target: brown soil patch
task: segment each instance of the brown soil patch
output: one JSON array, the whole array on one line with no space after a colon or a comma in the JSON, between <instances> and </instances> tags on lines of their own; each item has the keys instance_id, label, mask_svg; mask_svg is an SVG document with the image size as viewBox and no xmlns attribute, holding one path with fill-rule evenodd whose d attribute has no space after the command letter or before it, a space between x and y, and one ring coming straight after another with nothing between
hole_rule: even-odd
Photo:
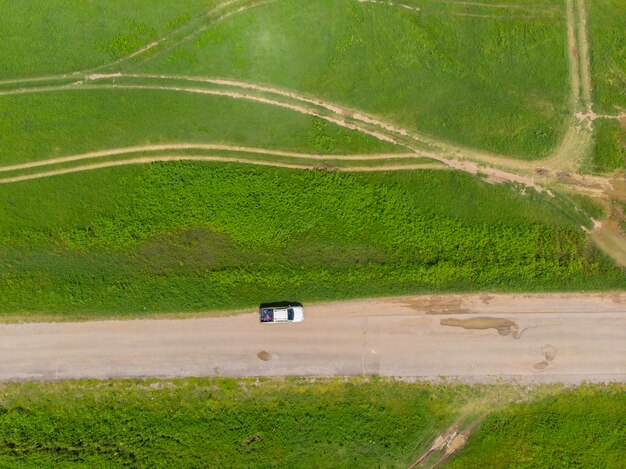
<instances>
[{"instance_id":1,"label":"brown soil patch","mask_svg":"<svg viewBox=\"0 0 626 469\"><path fill-rule=\"evenodd\" d=\"M460 328L471 330L479 330L496 329L499 335L504 336L510 335L514 338L518 338L522 335L516 322L510 320L499 318L477 317L476 318L462 319L448 318L450 319L442 319L439 323L443 326L462 327Z\"/></svg>"}]
</instances>

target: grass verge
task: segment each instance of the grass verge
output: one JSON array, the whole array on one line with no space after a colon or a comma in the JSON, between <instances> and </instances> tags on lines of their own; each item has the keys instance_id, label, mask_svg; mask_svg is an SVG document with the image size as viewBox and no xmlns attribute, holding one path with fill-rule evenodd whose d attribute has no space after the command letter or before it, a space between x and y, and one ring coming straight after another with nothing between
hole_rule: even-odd
<instances>
[{"instance_id":1,"label":"grass verge","mask_svg":"<svg viewBox=\"0 0 626 469\"><path fill-rule=\"evenodd\" d=\"M14 467L56 467L60 465L180 467L198 466L259 467L405 467L428 447L436 436L470 409L482 409L487 417L458 456L448 464L453 467L598 467L618 467L625 457L622 442L626 435L623 417L626 407L624 385L591 385L566 389L558 385L521 388L509 385L469 386L449 384L434 385L373 378L329 379L272 379L250 380L198 378L175 380L127 380L0 384L0 465Z\"/></svg>"},{"instance_id":2,"label":"grass verge","mask_svg":"<svg viewBox=\"0 0 626 469\"><path fill-rule=\"evenodd\" d=\"M226 164L180 162L155 164L85 172L0 186L0 296L0 314L60 315L66 318L238 309L286 297L307 301L428 292L483 290L532 291L624 288L626 274L592 248L579 226L587 217L558 204L559 200L534 193L523 195L509 186L491 186L470 176L446 171L408 171L354 174L320 171L300 171Z\"/></svg>"},{"instance_id":3,"label":"grass verge","mask_svg":"<svg viewBox=\"0 0 626 469\"><path fill-rule=\"evenodd\" d=\"M465 447L446 467L457 468L489 467L494 468L564 468L587 467L620 468L626 458L626 449L623 443L626 439L626 388L623 384L603 387L585 385L581 387L568 390L539 400L511 405L488 416L471 437Z\"/></svg>"}]
</instances>

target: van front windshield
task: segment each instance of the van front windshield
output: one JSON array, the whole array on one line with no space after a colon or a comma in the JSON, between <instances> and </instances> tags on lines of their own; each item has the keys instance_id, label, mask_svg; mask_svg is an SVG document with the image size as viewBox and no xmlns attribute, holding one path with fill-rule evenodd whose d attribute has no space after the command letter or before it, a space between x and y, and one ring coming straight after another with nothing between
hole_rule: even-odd
<instances>
[{"instance_id":1,"label":"van front windshield","mask_svg":"<svg viewBox=\"0 0 626 469\"><path fill-rule=\"evenodd\" d=\"M288 319L289 321L293 321L294 319L294 312L293 308L288 308L287 313L288 311Z\"/></svg>"}]
</instances>

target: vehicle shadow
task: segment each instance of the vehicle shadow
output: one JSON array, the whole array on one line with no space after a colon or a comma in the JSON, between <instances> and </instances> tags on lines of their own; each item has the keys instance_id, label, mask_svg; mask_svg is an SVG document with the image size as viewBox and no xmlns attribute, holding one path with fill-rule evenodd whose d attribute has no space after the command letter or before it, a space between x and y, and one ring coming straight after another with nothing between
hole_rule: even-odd
<instances>
[{"instance_id":1,"label":"vehicle shadow","mask_svg":"<svg viewBox=\"0 0 626 469\"><path fill-rule=\"evenodd\" d=\"M296 306L301 307L303 306L302 303L296 301L292 301L282 300L284 301L272 302L262 303L259 305L259 309L270 308L284 308Z\"/></svg>"}]
</instances>

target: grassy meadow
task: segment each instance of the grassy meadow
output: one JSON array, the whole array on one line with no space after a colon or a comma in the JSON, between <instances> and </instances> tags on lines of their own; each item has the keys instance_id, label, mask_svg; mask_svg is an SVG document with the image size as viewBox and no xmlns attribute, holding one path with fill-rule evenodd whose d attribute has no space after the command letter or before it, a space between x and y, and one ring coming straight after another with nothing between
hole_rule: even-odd
<instances>
[{"instance_id":1,"label":"grassy meadow","mask_svg":"<svg viewBox=\"0 0 626 469\"><path fill-rule=\"evenodd\" d=\"M29 0L17 2L9 0L0 0L0 38L3 44L3 53L0 62L0 80L68 73L100 66L133 52L176 29L182 23L192 21L217 4L219 0L187 0L183 2L155 2L148 0L109 0L105 2L88 2L81 0Z\"/></svg>"},{"instance_id":2,"label":"grassy meadow","mask_svg":"<svg viewBox=\"0 0 626 469\"><path fill-rule=\"evenodd\" d=\"M594 111L598 114L617 115L626 113L626 52L624 41L624 30L626 30L626 4L618 0L593 0L588 3L590 44L592 68ZM626 117L620 121L601 119L594 123L596 145L594 151L593 168L594 172L608 172L626 168Z\"/></svg>"},{"instance_id":3,"label":"grassy meadow","mask_svg":"<svg viewBox=\"0 0 626 469\"><path fill-rule=\"evenodd\" d=\"M626 272L615 267L589 244L579 225L589 221L582 213L575 216L567 201L534 194L522 195L511 187L487 185L470 176L446 171L397 172L357 174L184 162L143 165L73 174L0 186L0 270L0 314L48 314L68 318L150 314L154 312L200 311L252 307L263 301L289 297L304 301L434 291L505 290L561 290L623 288L626 284Z\"/></svg>"},{"instance_id":4,"label":"grassy meadow","mask_svg":"<svg viewBox=\"0 0 626 469\"><path fill-rule=\"evenodd\" d=\"M120 147L184 143L241 146L327 155L400 153L407 149L278 105L184 91L174 87L204 87L279 99L262 91L186 81L184 75L243 80L297 92L310 102L282 96L283 101L320 109L316 97L376 115L430 137L525 158L537 158L553 151L569 119L567 44L564 3L556 0L528 2L503 8L494 2L442 3L429 0L407 0L407 8L349 0L275 1L260 5L251 1L129 2L0 2L0 33L6 52L0 64L0 167ZM600 254L581 230L598 211L581 198L540 195L507 186L492 186L466 175L443 171L360 174L263 168L223 163L178 162L106 169L0 185L0 316L80 318L248 308L265 301L288 297L304 301L426 292L489 290L511 291L619 289L626 287L626 273ZM596 122L596 171L618 168L622 157L619 122ZM276 155L262 157L268 162L314 166L390 166L401 160L331 161ZM109 155L79 162L0 172L0 179L90 163L116 163L130 155ZM618 4L601 9L591 4L592 44L598 26ZM609 101L617 94L612 84L619 74L609 76L596 89ZM606 39L593 62L608 61L617 45ZM177 77L89 77L117 72L173 75ZM207 155L200 149L172 150L181 155ZM428 162L418 156L400 161L409 164ZM41 77L32 82L6 82L21 77ZM170 89L127 89L142 84ZM233 159L255 159L258 154L232 155ZM349 110L338 119L357 119ZM131 156L154 157L148 150Z\"/></svg>"},{"instance_id":5,"label":"grassy meadow","mask_svg":"<svg viewBox=\"0 0 626 469\"><path fill-rule=\"evenodd\" d=\"M0 96L0 114L8 117L0 122L0 164L6 165L114 148L172 143L203 143L224 144L325 154L394 153L402 148L316 118L278 107L254 102L230 99L225 97L146 90L71 90L50 94L46 93L11 96Z\"/></svg>"},{"instance_id":6,"label":"grassy meadow","mask_svg":"<svg viewBox=\"0 0 626 469\"><path fill-rule=\"evenodd\" d=\"M447 463L450 467L555 467L618 467L623 458L625 387L592 385L562 391L558 386L527 388L510 387L414 384L382 379L276 380L188 379L160 380L76 381L40 384L30 383L0 385L0 467L57 467L65 465L120 467L212 466L217 467L408 467L457 417L486 418L475 431L464 449Z\"/></svg>"},{"instance_id":7,"label":"grassy meadow","mask_svg":"<svg viewBox=\"0 0 626 469\"><path fill-rule=\"evenodd\" d=\"M595 144L594 149L593 170L596 172L604 172L622 169L626 169L626 130L621 122L614 120L597 120L594 125L594 134Z\"/></svg>"},{"instance_id":8,"label":"grassy meadow","mask_svg":"<svg viewBox=\"0 0 626 469\"><path fill-rule=\"evenodd\" d=\"M565 22L562 2L555 0L520 10L407 1L422 11L347 0L321 0L304 4L297 0L285 0L261 5L245 0L226 7L215 1L160 2L158 7L145 0L107 2L106 6L77 2L61 9L56 2L5 3L0 24L10 55L0 67L0 79L50 75L95 69L99 72L133 71L233 78L280 87L324 98L381 116L413 130L456 143L525 158L546 156L559 141L566 125L568 88ZM128 61L129 55L164 38L162 42ZM44 107L33 113L46 115Z\"/></svg>"},{"instance_id":9,"label":"grassy meadow","mask_svg":"<svg viewBox=\"0 0 626 469\"><path fill-rule=\"evenodd\" d=\"M524 11L491 9L486 11L476 6L468 11L479 16L465 16L467 8L446 8L431 2L404 2L423 8L423 12L350 0L324 0L306 3L296 0L286 0L241 12L173 47L123 65L124 69L234 78L304 92L381 116L408 128L457 143L528 158L544 156L557 144L564 128L567 112L568 81L565 17L562 1L540 2L549 11L545 16L525 18Z\"/></svg>"}]
</instances>

